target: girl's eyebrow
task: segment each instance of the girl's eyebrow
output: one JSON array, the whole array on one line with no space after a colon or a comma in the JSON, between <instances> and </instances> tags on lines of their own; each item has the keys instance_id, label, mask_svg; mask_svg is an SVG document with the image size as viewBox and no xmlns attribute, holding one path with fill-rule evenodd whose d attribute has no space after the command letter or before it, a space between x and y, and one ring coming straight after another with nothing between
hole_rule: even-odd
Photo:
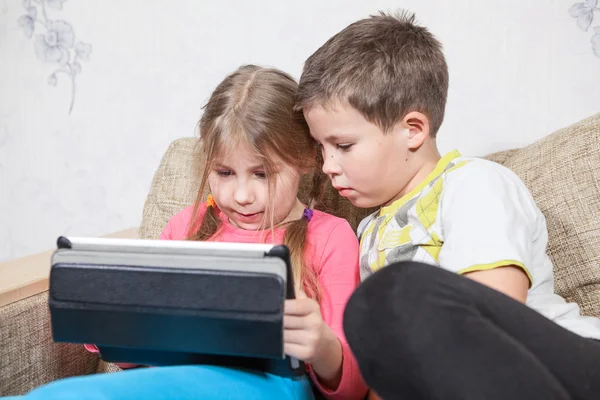
<instances>
[{"instance_id":1,"label":"girl's eyebrow","mask_svg":"<svg viewBox=\"0 0 600 400\"><path fill-rule=\"evenodd\" d=\"M261 170L265 169L265 166L262 164L255 164L257 165L250 166L249 165L248 170Z\"/></svg>"},{"instance_id":2,"label":"girl's eyebrow","mask_svg":"<svg viewBox=\"0 0 600 400\"><path fill-rule=\"evenodd\" d=\"M219 161L214 161L212 164L213 168L221 168L230 169L230 167Z\"/></svg>"},{"instance_id":3,"label":"girl's eyebrow","mask_svg":"<svg viewBox=\"0 0 600 400\"><path fill-rule=\"evenodd\" d=\"M231 167L219 161L215 161L213 164L214 169L215 168L232 169ZM265 168L263 164L256 164L247 167L247 170L261 170ZM275 165L278 166L278 164Z\"/></svg>"}]
</instances>

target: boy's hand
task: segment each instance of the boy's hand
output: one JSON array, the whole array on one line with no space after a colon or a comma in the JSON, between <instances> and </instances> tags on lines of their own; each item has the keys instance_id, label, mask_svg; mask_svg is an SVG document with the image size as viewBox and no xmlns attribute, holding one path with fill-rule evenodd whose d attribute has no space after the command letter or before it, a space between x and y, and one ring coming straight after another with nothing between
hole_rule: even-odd
<instances>
[{"instance_id":1,"label":"boy's hand","mask_svg":"<svg viewBox=\"0 0 600 400\"><path fill-rule=\"evenodd\" d=\"M286 300L284 307L284 352L288 355L311 364L315 372L327 386L336 388L341 376L342 352L341 345L337 337L323 321L319 306L315 300L307 298L301 291L297 299Z\"/></svg>"}]
</instances>

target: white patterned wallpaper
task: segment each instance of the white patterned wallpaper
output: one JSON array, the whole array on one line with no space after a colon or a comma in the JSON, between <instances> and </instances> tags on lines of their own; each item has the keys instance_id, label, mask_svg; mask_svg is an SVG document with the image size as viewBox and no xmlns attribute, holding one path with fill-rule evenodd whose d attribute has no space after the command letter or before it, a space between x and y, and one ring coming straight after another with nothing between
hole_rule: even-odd
<instances>
[{"instance_id":1,"label":"white patterned wallpaper","mask_svg":"<svg viewBox=\"0 0 600 400\"><path fill-rule=\"evenodd\" d=\"M149 0L0 0L0 262L51 248L59 234L97 235L140 224L142 207L154 172L169 142L181 136L192 136L201 108L214 86L230 71L243 63L273 65L299 76L304 59L324 41L352 21L382 9L391 10L400 6L410 8L444 43L451 72L451 86L446 120L439 137L442 150L458 147L465 154L479 155L530 143L556 129L600 111L598 22L597 1L552 0L403 0L343 0L288 2L269 0L241 1Z\"/></svg>"}]
</instances>

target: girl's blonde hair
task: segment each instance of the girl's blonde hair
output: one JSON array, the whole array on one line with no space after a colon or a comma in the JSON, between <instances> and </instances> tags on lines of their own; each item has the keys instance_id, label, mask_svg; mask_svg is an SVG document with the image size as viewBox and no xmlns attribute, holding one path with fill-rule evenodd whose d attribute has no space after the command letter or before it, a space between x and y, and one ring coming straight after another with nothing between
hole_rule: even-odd
<instances>
[{"instance_id":1,"label":"girl's blonde hair","mask_svg":"<svg viewBox=\"0 0 600 400\"><path fill-rule=\"evenodd\" d=\"M237 144L241 140L249 144L262 159L268 177L273 175L275 170L274 161L280 160L305 172L313 171L312 186L307 204L309 208L314 208L319 198L324 181L322 173L318 169L320 155L301 111L293 111L298 83L289 75L278 70L248 65L240 68L224 79L216 88L205 106L203 115L199 122L200 134L199 146L202 171L200 185L193 211L188 239L202 241L210 239L218 233L221 221L215 207L208 206L202 220L198 221L202 208L208 177L214 160ZM316 273L306 262L306 236L308 219L303 218L287 223L283 241L290 249L295 284L304 290L309 297L320 301L320 290ZM275 206L272 201L276 189L273 181L269 179L269 203L271 220ZM267 226L267 221L263 221L263 228ZM273 220L269 225L273 231Z\"/></svg>"}]
</instances>

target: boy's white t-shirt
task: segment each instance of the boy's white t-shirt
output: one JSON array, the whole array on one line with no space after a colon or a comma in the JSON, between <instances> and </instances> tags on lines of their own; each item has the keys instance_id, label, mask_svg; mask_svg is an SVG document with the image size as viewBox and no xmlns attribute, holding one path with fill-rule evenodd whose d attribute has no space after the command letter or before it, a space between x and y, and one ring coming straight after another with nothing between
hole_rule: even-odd
<instances>
[{"instance_id":1,"label":"boy's white t-shirt","mask_svg":"<svg viewBox=\"0 0 600 400\"><path fill-rule=\"evenodd\" d=\"M433 172L415 189L390 205L365 218L359 226L361 280L365 279L380 268L398 261L416 261L436 265L458 274L510 265L521 267L529 278L531 284L526 302L528 306L567 329L582 336L600 340L600 319L581 315L577 304L567 302L554 292L553 265L546 252L548 237L545 218L522 181L510 170L498 164L483 159L463 157L455 150L443 157Z\"/></svg>"}]
</instances>

